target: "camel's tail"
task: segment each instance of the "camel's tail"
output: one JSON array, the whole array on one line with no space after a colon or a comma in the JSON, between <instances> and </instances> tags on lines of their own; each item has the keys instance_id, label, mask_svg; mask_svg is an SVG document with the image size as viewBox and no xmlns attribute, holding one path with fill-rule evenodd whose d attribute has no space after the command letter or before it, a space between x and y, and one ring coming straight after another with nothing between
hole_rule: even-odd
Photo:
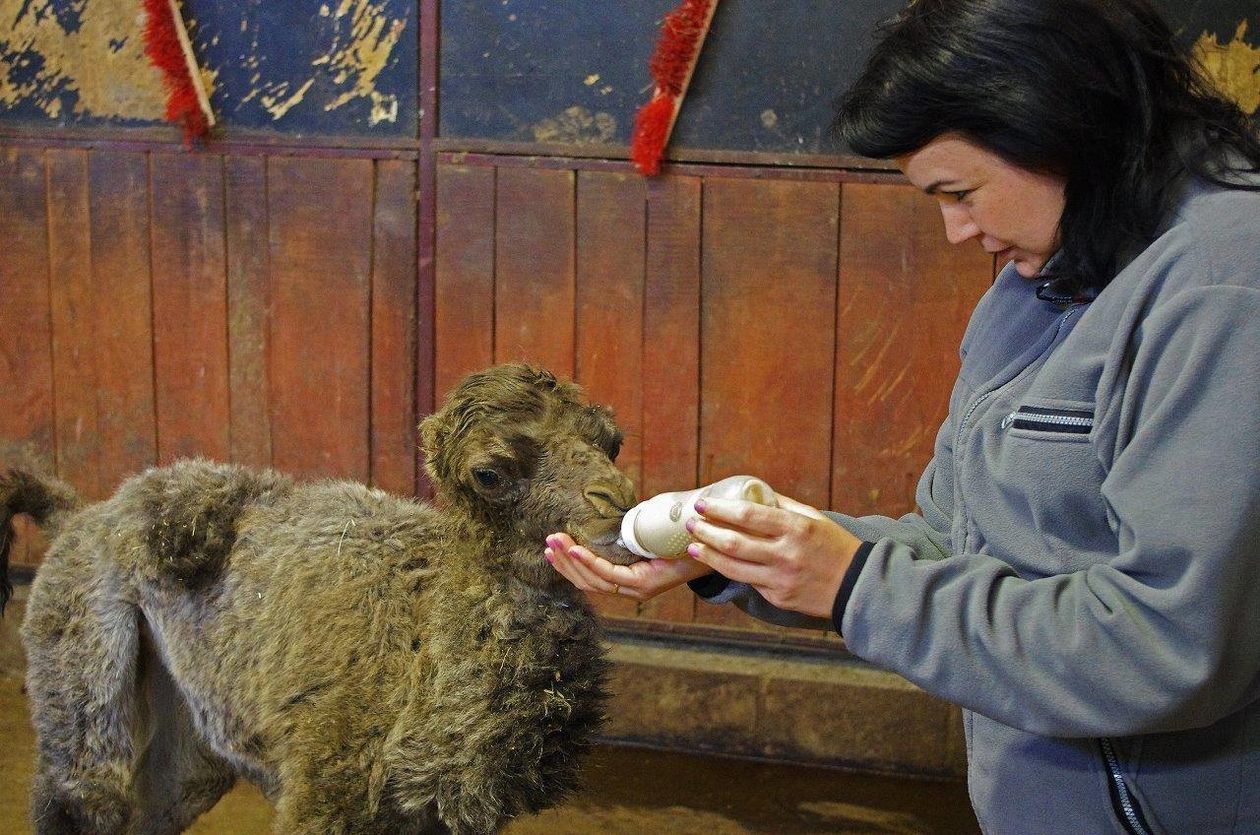
<instances>
[{"instance_id":1,"label":"camel's tail","mask_svg":"<svg viewBox=\"0 0 1260 835\"><path fill-rule=\"evenodd\" d=\"M51 535L55 534L62 520L80 505L79 497L70 486L54 478L39 475L26 470L14 469L0 475L0 616L12 593L12 586L8 576L9 554L13 538L12 519L15 514L27 513Z\"/></svg>"},{"instance_id":2,"label":"camel's tail","mask_svg":"<svg viewBox=\"0 0 1260 835\"><path fill-rule=\"evenodd\" d=\"M161 575L189 587L200 586L219 575L236 541L241 516L252 506L274 502L292 489L292 480L270 471L258 472L238 465L217 463L201 459L185 459L168 466L147 471L120 490L125 499L141 509L146 526L147 561Z\"/></svg>"}]
</instances>

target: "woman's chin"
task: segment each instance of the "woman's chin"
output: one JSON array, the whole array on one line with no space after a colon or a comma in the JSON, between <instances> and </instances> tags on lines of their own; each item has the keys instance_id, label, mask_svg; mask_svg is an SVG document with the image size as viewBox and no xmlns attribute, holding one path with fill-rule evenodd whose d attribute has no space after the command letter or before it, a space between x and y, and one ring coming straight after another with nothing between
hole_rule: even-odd
<instances>
[{"instance_id":1,"label":"woman's chin","mask_svg":"<svg viewBox=\"0 0 1260 835\"><path fill-rule=\"evenodd\" d=\"M1045 264L1045 260L1030 258L1021 255L1017 255L1011 259L1015 266L1016 271L1022 278L1033 279L1038 278Z\"/></svg>"}]
</instances>

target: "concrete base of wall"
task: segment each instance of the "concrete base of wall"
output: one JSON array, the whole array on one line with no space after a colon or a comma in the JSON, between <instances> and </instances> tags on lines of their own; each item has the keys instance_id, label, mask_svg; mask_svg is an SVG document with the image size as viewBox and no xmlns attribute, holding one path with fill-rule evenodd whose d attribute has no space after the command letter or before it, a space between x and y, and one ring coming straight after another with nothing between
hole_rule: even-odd
<instances>
[{"instance_id":1,"label":"concrete base of wall","mask_svg":"<svg viewBox=\"0 0 1260 835\"><path fill-rule=\"evenodd\" d=\"M613 704L604 736L610 740L698 752L718 753L800 763L830 765L860 770L952 778L965 777L965 744L960 711L900 678L852 658L794 657L787 652L741 648L681 646L660 641L618 637L611 642Z\"/></svg>"}]
</instances>

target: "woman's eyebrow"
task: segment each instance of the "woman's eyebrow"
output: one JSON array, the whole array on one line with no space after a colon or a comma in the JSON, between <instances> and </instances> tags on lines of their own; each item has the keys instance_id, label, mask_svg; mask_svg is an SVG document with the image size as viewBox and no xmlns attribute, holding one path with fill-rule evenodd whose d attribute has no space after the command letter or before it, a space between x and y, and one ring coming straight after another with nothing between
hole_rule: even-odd
<instances>
[{"instance_id":1,"label":"woman's eyebrow","mask_svg":"<svg viewBox=\"0 0 1260 835\"><path fill-rule=\"evenodd\" d=\"M924 190L925 193L931 195L936 193L943 187L957 184L958 181L953 179L946 179L944 180L937 180L928 185Z\"/></svg>"}]
</instances>

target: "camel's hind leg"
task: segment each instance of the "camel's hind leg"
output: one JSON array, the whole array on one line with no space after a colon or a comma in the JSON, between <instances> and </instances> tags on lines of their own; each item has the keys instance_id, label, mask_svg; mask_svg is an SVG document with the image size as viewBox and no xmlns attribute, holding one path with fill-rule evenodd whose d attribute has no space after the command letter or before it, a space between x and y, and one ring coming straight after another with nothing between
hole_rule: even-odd
<instances>
[{"instance_id":1,"label":"camel's hind leg","mask_svg":"<svg viewBox=\"0 0 1260 835\"><path fill-rule=\"evenodd\" d=\"M196 729L190 712L174 681L147 640L143 642L141 685L146 741L137 766L133 791L138 813L133 835L172 835L183 831L200 815L211 808L235 783L236 775L228 763L209 748Z\"/></svg>"},{"instance_id":2,"label":"camel's hind leg","mask_svg":"<svg viewBox=\"0 0 1260 835\"><path fill-rule=\"evenodd\" d=\"M65 554L45 563L32 589L22 633L28 656L27 687L37 739L37 760L30 807L36 833L120 833L126 831L134 814L130 791L134 759L133 727L136 705L137 609L112 595L108 584L93 576L88 555Z\"/></svg>"}]
</instances>

